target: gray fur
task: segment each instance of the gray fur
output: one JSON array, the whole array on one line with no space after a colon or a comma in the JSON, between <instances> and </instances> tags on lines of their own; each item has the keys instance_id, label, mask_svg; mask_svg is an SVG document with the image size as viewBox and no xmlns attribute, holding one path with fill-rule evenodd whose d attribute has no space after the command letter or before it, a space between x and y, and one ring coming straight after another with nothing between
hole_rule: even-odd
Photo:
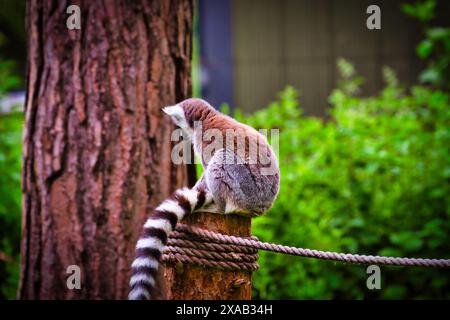
<instances>
[{"instance_id":1,"label":"gray fur","mask_svg":"<svg viewBox=\"0 0 450 320\"><path fill-rule=\"evenodd\" d=\"M256 164L246 164L237 161L238 156L229 150L221 149L216 152L208 164L202 177L197 184L197 186L206 186L207 191L211 193L212 197L220 212L225 214L232 213L250 216L257 216L262 214L271 207L278 193L279 185L279 173L272 175L261 175L260 170L260 166Z\"/></svg>"}]
</instances>

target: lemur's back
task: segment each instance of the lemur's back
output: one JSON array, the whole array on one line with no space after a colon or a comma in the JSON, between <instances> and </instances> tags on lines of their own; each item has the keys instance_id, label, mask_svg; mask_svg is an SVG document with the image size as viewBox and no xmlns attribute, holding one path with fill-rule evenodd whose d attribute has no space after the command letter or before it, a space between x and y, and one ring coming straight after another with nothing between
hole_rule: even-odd
<instances>
[{"instance_id":1,"label":"lemur's back","mask_svg":"<svg viewBox=\"0 0 450 320\"><path fill-rule=\"evenodd\" d=\"M201 156L204 171L202 176L192 189L185 188L178 190L169 198L156 208L145 224L143 233L136 245L136 257L132 265L132 275L130 281L131 290L129 295L129 299L150 299L156 284L158 270L163 249L171 232L175 229L177 223L187 215L203 207L211 204L215 205L220 213L234 213L251 216L261 215L271 207L276 198L279 188L280 176L277 159L272 149L267 142L266 138L254 129L218 112L205 101L198 99L189 99L163 110L171 116L173 121L192 137L196 153Z\"/></svg>"},{"instance_id":2,"label":"lemur's back","mask_svg":"<svg viewBox=\"0 0 450 320\"><path fill-rule=\"evenodd\" d=\"M232 118L215 111L212 111L201 117L201 127L194 128L194 147L197 154L201 156L205 170L204 177L207 188L211 193L215 204L226 213L237 213L254 216L262 214L270 208L278 193L280 176L277 159L266 138L253 128L237 121Z\"/></svg>"}]
</instances>

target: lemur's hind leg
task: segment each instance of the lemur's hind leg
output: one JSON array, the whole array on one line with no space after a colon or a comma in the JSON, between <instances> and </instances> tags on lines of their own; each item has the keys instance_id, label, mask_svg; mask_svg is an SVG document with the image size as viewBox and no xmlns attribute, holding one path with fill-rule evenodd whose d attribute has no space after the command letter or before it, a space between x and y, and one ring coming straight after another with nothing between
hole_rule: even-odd
<instances>
[{"instance_id":1,"label":"lemur's hind leg","mask_svg":"<svg viewBox=\"0 0 450 320\"><path fill-rule=\"evenodd\" d=\"M210 200L201 208L201 212L218 213L219 210L214 202L214 200L210 191L208 188L205 177L205 173L203 172L201 176L193 187L193 190L202 191L203 191L207 194L207 198Z\"/></svg>"},{"instance_id":2,"label":"lemur's hind leg","mask_svg":"<svg viewBox=\"0 0 450 320\"><path fill-rule=\"evenodd\" d=\"M248 165L243 162L235 153L225 149L219 149L211 159L206 169L205 180L208 188L220 213L227 214L232 213L247 216L255 216L260 215L268 209L260 198L261 192L257 177L253 174Z\"/></svg>"},{"instance_id":3,"label":"lemur's hind leg","mask_svg":"<svg viewBox=\"0 0 450 320\"><path fill-rule=\"evenodd\" d=\"M198 190L203 190L207 191L208 188L205 179L205 175L203 172L200 177L193 187L193 189Z\"/></svg>"}]
</instances>

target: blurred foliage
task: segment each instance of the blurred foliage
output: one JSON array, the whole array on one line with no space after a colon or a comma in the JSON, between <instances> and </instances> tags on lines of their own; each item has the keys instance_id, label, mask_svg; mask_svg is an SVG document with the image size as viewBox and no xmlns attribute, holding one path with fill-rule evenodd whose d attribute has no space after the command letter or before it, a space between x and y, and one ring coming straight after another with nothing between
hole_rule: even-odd
<instances>
[{"instance_id":1,"label":"blurred foliage","mask_svg":"<svg viewBox=\"0 0 450 320\"><path fill-rule=\"evenodd\" d=\"M13 73L22 77L25 75L26 55L25 17L25 13L26 1L0 1L0 59L14 60Z\"/></svg>"},{"instance_id":2,"label":"blurred foliage","mask_svg":"<svg viewBox=\"0 0 450 320\"><path fill-rule=\"evenodd\" d=\"M19 58L24 58L20 56L13 57L16 59L8 58L8 47L11 43L16 41L21 42L25 42L24 25L24 17L25 3L20 1L15 3L13 2L0 3L0 98L6 93L12 90L17 89L23 84L22 78L20 77L21 73L19 70L18 64L23 62L24 59L17 59Z\"/></svg>"},{"instance_id":3,"label":"blurred foliage","mask_svg":"<svg viewBox=\"0 0 450 320\"><path fill-rule=\"evenodd\" d=\"M427 63L427 67L421 72L419 79L422 83L428 83L443 88L450 89L450 27L431 26L436 14L437 3L436 0L424 0L418 1L412 4L409 3L403 4L402 9L404 13L420 22L424 34L424 38L418 45L416 49L417 55Z\"/></svg>"},{"instance_id":4,"label":"blurred foliage","mask_svg":"<svg viewBox=\"0 0 450 320\"><path fill-rule=\"evenodd\" d=\"M419 86L406 90L400 87L393 71L387 68L382 71L387 85L376 97L360 98L355 95L362 80L356 74L352 64L340 59L338 65L343 78L329 98L332 105L330 121L302 116L296 91L289 86L280 94L279 100L271 104L267 108L246 116L237 111L235 115L239 120L257 128L280 128L279 157L281 168L281 191L273 208L268 214L254 220L254 233L265 241L306 248L365 254L416 257L449 258L450 246L449 197L450 160L449 156L450 134L450 98L448 93ZM447 270L429 268L381 267L382 290L370 290L366 289L366 266L361 266L261 252L260 263L261 269L254 274L254 298L270 299L385 298L450 298L450 278Z\"/></svg>"},{"instance_id":5,"label":"blurred foliage","mask_svg":"<svg viewBox=\"0 0 450 320\"><path fill-rule=\"evenodd\" d=\"M8 42L8 38L0 31L0 92L0 98L7 92L17 88L21 85L21 79L18 75L17 69L17 65L16 61L10 59L6 59L4 55L4 49ZM3 12L0 16L0 20L3 21Z\"/></svg>"},{"instance_id":6,"label":"blurred foliage","mask_svg":"<svg viewBox=\"0 0 450 320\"><path fill-rule=\"evenodd\" d=\"M23 114L19 112L7 114L0 114L0 227L0 299L9 298L15 298L17 288L19 273L19 264L21 224L21 193L20 186L22 133L23 121ZM15 89L20 82L18 78L12 74L13 63L9 61L0 61L0 97L9 90Z\"/></svg>"},{"instance_id":7,"label":"blurred foliage","mask_svg":"<svg viewBox=\"0 0 450 320\"><path fill-rule=\"evenodd\" d=\"M0 1L0 22L1 30L4 30L3 33L8 33L10 41L17 41L21 43L26 43L25 28L25 19L26 1Z\"/></svg>"},{"instance_id":8,"label":"blurred foliage","mask_svg":"<svg viewBox=\"0 0 450 320\"><path fill-rule=\"evenodd\" d=\"M0 60L0 97L9 91L18 87L21 83L21 79L17 76L12 73L12 71L15 65L14 61L7 60L3 60L5 61Z\"/></svg>"},{"instance_id":9,"label":"blurred foliage","mask_svg":"<svg viewBox=\"0 0 450 320\"><path fill-rule=\"evenodd\" d=\"M23 122L23 113L14 113L6 115L0 115L0 172L3 172L0 176L0 264L0 298L14 298L17 288L19 268L21 208L20 173L21 171L21 138Z\"/></svg>"},{"instance_id":10,"label":"blurred foliage","mask_svg":"<svg viewBox=\"0 0 450 320\"><path fill-rule=\"evenodd\" d=\"M19 112L15 112L7 114L0 114L0 249L0 299L15 299L19 277L21 220L21 188L20 190L23 113ZM26 47L25 32L25 1L0 1L0 101L6 93L19 89L24 84L23 77L25 66L25 51Z\"/></svg>"}]
</instances>

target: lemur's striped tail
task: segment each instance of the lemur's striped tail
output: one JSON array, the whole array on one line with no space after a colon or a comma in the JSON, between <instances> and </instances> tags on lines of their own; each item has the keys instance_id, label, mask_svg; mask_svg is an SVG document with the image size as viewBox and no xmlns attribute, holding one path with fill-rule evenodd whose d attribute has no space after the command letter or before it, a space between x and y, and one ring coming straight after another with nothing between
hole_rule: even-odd
<instances>
[{"instance_id":1,"label":"lemur's striped tail","mask_svg":"<svg viewBox=\"0 0 450 320\"><path fill-rule=\"evenodd\" d=\"M132 274L130 281L131 290L128 297L131 300L148 300L152 297L150 295L156 283L158 269L161 259L162 251L167 242L170 233L175 229L177 222L181 221L187 214L200 208L211 201L210 197L202 190L197 190L185 188L178 190L168 199L158 206L145 223L143 233L137 243L136 248L136 257L131 266Z\"/></svg>"}]
</instances>

